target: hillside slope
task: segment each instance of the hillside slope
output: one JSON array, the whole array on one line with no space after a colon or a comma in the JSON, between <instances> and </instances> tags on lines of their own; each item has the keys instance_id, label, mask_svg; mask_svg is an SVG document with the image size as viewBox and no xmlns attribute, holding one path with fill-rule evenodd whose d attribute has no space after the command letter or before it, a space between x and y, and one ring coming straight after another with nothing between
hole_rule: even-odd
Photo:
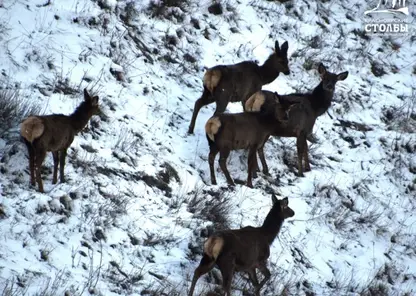
<instances>
[{"instance_id":1,"label":"hillside slope","mask_svg":"<svg viewBox=\"0 0 416 296\"><path fill-rule=\"evenodd\" d=\"M289 199L290 206L297 214L284 225L273 246L270 260L271 280L263 290L264 295L416 295L416 156L416 66L415 38L411 34L399 37L367 36L363 33L363 11L369 8L360 1L290 1L286 2L255 0L224 1L219 15L209 12L212 2L192 0L146 1L85 0L35 1L3 1L0 7L1 109L18 111L0 113L4 117L0 137L0 292L4 295L153 295L186 295L192 274L200 259L204 238L215 229L261 224L271 205L270 192ZM241 185L229 189L221 170L217 170L218 185L211 186L207 161L208 147L203 126L214 111L215 104L202 108L198 117L194 135L186 134L194 103L201 94L204 68L254 59L262 63L272 51L275 40L289 42L291 76L281 76L264 88L282 93L312 90L319 82L316 66L321 61L333 72L349 71L348 79L337 84L333 105L328 113L318 118L314 128L315 143L310 147L312 170L301 179L296 176L295 139L271 139L265 149L272 177L260 175L254 182L254 190ZM52 157L48 154L43 172L45 195L30 187L26 146L19 140L18 125L24 116L33 112L70 114L80 102L84 86L99 96L103 114L93 117L87 129L78 135L68 152L65 184L52 185ZM246 152L238 151L231 154L228 167L233 178L246 179ZM199 280L197 289L199 296L218 287L221 277L217 270ZM235 295L248 295L253 292L243 276L235 276L233 287ZM240 103L228 105L228 112L242 111Z\"/></svg>"}]
</instances>

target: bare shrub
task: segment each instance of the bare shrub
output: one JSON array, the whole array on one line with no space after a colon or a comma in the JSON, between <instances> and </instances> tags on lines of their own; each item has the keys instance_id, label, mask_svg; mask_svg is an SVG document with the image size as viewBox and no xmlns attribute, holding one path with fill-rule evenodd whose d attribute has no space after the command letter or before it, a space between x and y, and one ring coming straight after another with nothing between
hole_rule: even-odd
<instances>
[{"instance_id":1,"label":"bare shrub","mask_svg":"<svg viewBox=\"0 0 416 296\"><path fill-rule=\"evenodd\" d=\"M172 20L176 20L180 22L183 22L185 18L185 14L184 13L188 11L189 5L189 0L153 0L149 2L148 10L153 17Z\"/></svg>"},{"instance_id":2,"label":"bare shrub","mask_svg":"<svg viewBox=\"0 0 416 296\"><path fill-rule=\"evenodd\" d=\"M140 267L138 266L132 271L125 271L123 266L120 266L117 262L113 261L109 261L108 268L103 274L103 278L114 285L112 293L113 292L124 295L132 295L139 282L143 279L143 272L144 266ZM94 292L89 294L95 294Z\"/></svg>"},{"instance_id":3,"label":"bare shrub","mask_svg":"<svg viewBox=\"0 0 416 296\"><path fill-rule=\"evenodd\" d=\"M119 131L116 141L114 145L114 149L118 149L125 153L126 153L130 152L133 148L138 147L141 140L141 137L134 133L126 127L122 127Z\"/></svg>"},{"instance_id":4,"label":"bare shrub","mask_svg":"<svg viewBox=\"0 0 416 296\"><path fill-rule=\"evenodd\" d=\"M142 290L140 295L157 296L177 296L186 295L186 291L184 287L181 285L173 284L167 281L160 280L160 282L158 283L152 283L148 285Z\"/></svg>"},{"instance_id":5,"label":"bare shrub","mask_svg":"<svg viewBox=\"0 0 416 296\"><path fill-rule=\"evenodd\" d=\"M12 128L18 126L21 121L25 118L31 115L39 115L42 109L41 106L29 98L24 97L17 85L13 85L5 81L0 81L0 137L2 136Z\"/></svg>"},{"instance_id":6,"label":"bare shrub","mask_svg":"<svg viewBox=\"0 0 416 296\"><path fill-rule=\"evenodd\" d=\"M406 133L414 133L416 130L416 90L413 90L412 94L408 96L401 96L402 101L402 105L389 107L383 110L383 116L382 120L388 125L388 129Z\"/></svg>"},{"instance_id":7,"label":"bare shrub","mask_svg":"<svg viewBox=\"0 0 416 296\"><path fill-rule=\"evenodd\" d=\"M380 281L373 281L365 288L358 294L361 296L387 296L391 295L389 287L384 283Z\"/></svg>"},{"instance_id":8,"label":"bare shrub","mask_svg":"<svg viewBox=\"0 0 416 296\"><path fill-rule=\"evenodd\" d=\"M0 296L23 296L27 295L40 296L71 295L73 295L72 293L68 294L68 291L64 292L67 286L68 276L67 272L64 270L60 270L53 276L40 279L39 274L28 271L24 274L20 274L14 277L8 279L2 283L4 285L2 289L0 289ZM35 292L33 290L35 286L38 287ZM33 292L29 293L29 289L33 291Z\"/></svg>"},{"instance_id":9,"label":"bare shrub","mask_svg":"<svg viewBox=\"0 0 416 296\"><path fill-rule=\"evenodd\" d=\"M205 220L211 221L214 225L215 230L227 229L230 228L230 216L233 206L230 198L222 194L217 193L213 192L208 192L204 190L197 189L192 192L188 200L188 211L194 214L195 217ZM209 198L210 193L214 197Z\"/></svg>"},{"instance_id":10,"label":"bare shrub","mask_svg":"<svg viewBox=\"0 0 416 296\"><path fill-rule=\"evenodd\" d=\"M127 214L127 209L132 197L128 196L120 191L116 194L110 194L103 192L100 187L99 191L101 195L105 197L105 201L100 203L98 210L98 215L97 219L100 220L95 223L98 225L103 225L107 227L113 226L117 219L121 216Z\"/></svg>"},{"instance_id":11,"label":"bare shrub","mask_svg":"<svg viewBox=\"0 0 416 296\"><path fill-rule=\"evenodd\" d=\"M72 154L70 158L70 162L71 162L75 169L81 169L84 174L92 173L95 169L95 168L94 164L97 162L98 158L97 154L93 153L89 153L88 151L77 149Z\"/></svg>"}]
</instances>

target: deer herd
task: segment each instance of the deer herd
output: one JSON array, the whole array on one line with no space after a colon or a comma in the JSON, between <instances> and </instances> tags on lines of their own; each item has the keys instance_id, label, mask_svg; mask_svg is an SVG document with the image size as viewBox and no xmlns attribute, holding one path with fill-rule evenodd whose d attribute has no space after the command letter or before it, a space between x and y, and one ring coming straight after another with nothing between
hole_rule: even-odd
<instances>
[{"instance_id":1,"label":"deer herd","mask_svg":"<svg viewBox=\"0 0 416 296\"><path fill-rule=\"evenodd\" d=\"M216 156L219 152L219 165L224 174L229 185L235 184L227 168L227 158L232 150L244 149L248 150L248 166L247 187L253 187L252 179L256 176L258 168L257 155L259 156L264 174L269 176L269 172L264 153L264 145L271 136L296 138L299 177L310 169L307 138L312 132L316 119L325 113L331 105L335 89L336 82L347 78L348 72L336 74L329 72L321 62L317 67L321 82L309 93L280 94L276 92L262 90L262 86L271 83L281 74L290 75L287 55L288 49L288 41L280 45L276 40L274 51L261 66L250 60L231 65L218 65L207 70L203 78L203 92L201 97L196 101L188 131L189 135L193 133L198 113L201 107L216 102L216 109L213 115L204 125L209 148L208 160L212 185L217 184L214 166ZM203 256L199 265L195 270L188 296L193 295L197 280L215 266L221 271L225 295L231 296L231 283L234 272L239 271L247 272L250 282L254 287L256 296L260 295L260 291L271 275L267 265L271 244L277 236L284 220L295 215L294 211L289 207L287 198L278 199L272 194L272 207L265 219L263 225L259 227L248 226L240 229L225 230L213 234L206 241L203 248ZM52 152L54 167L52 184L57 183L58 166L60 166L60 182L65 182L64 171L67 150L78 133L86 126L92 116L100 113L98 96L92 96L84 88L84 100L71 115L54 114L43 116L30 116L22 122L20 129L21 136L28 149L29 159L30 182L34 187L37 183L40 192L44 192L41 174L41 167L48 151ZM228 103L241 101L244 112L238 113L224 113ZM256 270L263 274L263 279L259 282Z\"/></svg>"}]
</instances>

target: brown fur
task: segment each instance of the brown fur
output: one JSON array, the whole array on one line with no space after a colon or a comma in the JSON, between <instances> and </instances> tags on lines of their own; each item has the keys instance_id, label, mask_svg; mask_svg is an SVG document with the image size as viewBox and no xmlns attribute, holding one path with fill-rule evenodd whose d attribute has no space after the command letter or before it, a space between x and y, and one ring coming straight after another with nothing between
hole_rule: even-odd
<instances>
[{"instance_id":1,"label":"brown fur","mask_svg":"<svg viewBox=\"0 0 416 296\"><path fill-rule=\"evenodd\" d=\"M337 81L346 79L348 72L344 72L339 74L335 74L327 71L322 63L317 67L322 79L321 83L314 89L312 93L301 94L277 95L268 91L261 91L264 95L265 99L260 112L266 115L274 114L275 118L282 123L274 131L271 135L283 137L297 137L298 168L298 175L303 177L303 171L309 171L310 167L306 137L312 133L314 124L317 118L326 112L331 105L332 100L335 89L335 85ZM268 171L267 165L264 157L263 146L258 150L263 167L263 171ZM302 165L302 159L304 162L304 168ZM256 169L259 168L256 161Z\"/></svg>"},{"instance_id":2,"label":"brown fur","mask_svg":"<svg viewBox=\"0 0 416 296\"><path fill-rule=\"evenodd\" d=\"M219 163L229 185L234 185L234 182L229 173L227 168L226 161L231 151L241 149L249 149L247 186L252 187L252 182L253 174L256 168L256 151L261 148L277 126L280 124L273 115L267 115L257 112L245 112L243 113L232 114L226 113L220 114L210 119L206 125L207 137L210 150L208 157L212 184L216 185L216 180L214 166L215 156L220 153ZM214 119L220 123L221 127L215 134L215 142L213 135L214 129L211 123Z\"/></svg>"},{"instance_id":3,"label":"brown fur","mask_svg":"<svg viewBox=\"0 0 416 296\"><path fill-rule=\"evenodd\" d=\"M280 47L277 41L275 43L275 49L262 66L252 61L246 61L230 65L217 65L207 70L203 78L203 94L195 103L191 121L189 126L188 133L193 133L196 120L199 110L204 106L216 102L216 109L214 115L216 115L224 112L229 102L242 102L243 106L246 100L255 92L261 90L262 86L274 81L278 77L281 72L286 75L290 74L287 57L288 43L286 42Z\"/></svg>"},{"instance_id":4,"label":"brown fur","mask_svg":"<svg viewBox=\"0 0 416 296\"><path fill-rule=\"evenodd\" d=\"M215 142L214 137L218 132L219 128L221 127L221 123L218 117L211 117L207 122L205 126L205 129L206 133L211 140Z\"/></svg>"},{"instance_id":5,"label":"brown fur","mask_svg":"<svg viewBox=\"0 0 416 296\"><path fill-rule=\"evenodd\" d=\"M220 237L209 237L204 244L204 253L208 255L209 257L214 259L215 260L217 259L223 247L224 243L224 239Z\"/></svg>"},{"instance_id":6,"label":"brown fur","mask_svg":"<svg viewBox=\"0 0 416 296\"><path fill-rule=\"evenodd\" d=\"M99 112L98 97L91 97L84 88L84 100L71 115L55 114L43 116L32 116L23 121L21 128L21 134L29 151L29 167L32 185L38 183L39 191L44 193L43 186L40 172L41 166L45 158L47 151L51 151L53 155L54 166L53 175L53 184L57 183L57 174L58 166L60 166L60 181L64 183L64 169L67 150L73 141L76 134L82 130L86 125L91 117Z\"/></svg>"},{"instance_id":7,"label":"brown fur","mask_svg":"<svg viewBox=\"0 0 416 296\"><path fill-rule=\"evenodd\" d=\"M210 92L212 94L214 90L217 86L221 78L221 71L216 69L208 69L204 75L203 80L203 84Z\"/></svg>"},{"instance_id":8,"label":"brown fur","mask_svg":"<svg viewBox=\"0 0 416 296\"><path fill-rule=\"evenodd\" d=\"M204 245L204 254L199 265L195 270L190 289L189 296L193 296L194 291L197 281L202 275L207 273L217 265L221 272L223 280L223 288L226 295L231 296L231 283L234 272L239 272L243 271L249 274L250 281L254 287L256 296L260 296L260 291L269 279L271 274L267 267L267 262L270 255L270 247L280 231L284 220L294 216L295 212L288 206L288 199L286 198L279 200L272 194L273 206L264 220L262 226L258 227L247 226L243 228L219 231L208 238ZM259 282L256 274L257 268L265 277Z\"/></svg>"},{"instance_id":9,"label":"brown fur","mask_svg":"<svg viewBox=\"0 0 416 296\"><path fill-rule=\"evenodd\" d=\"M31 143L42 135L44 131L44 125L42 121L39 117L31 116L22 122L21 127L21 134L25 139Z\"/></svg>"}]
</instances>

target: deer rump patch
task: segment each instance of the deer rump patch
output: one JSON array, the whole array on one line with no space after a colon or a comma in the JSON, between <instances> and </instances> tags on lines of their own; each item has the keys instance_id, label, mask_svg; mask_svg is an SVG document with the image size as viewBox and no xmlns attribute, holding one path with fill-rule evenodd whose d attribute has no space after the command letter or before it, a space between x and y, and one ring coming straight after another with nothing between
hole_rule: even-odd
<instances>
[{"instance_id":1,"label":"deer rump patch","mask_svg":"<svg viewBox=\"0 0 416 296\"><path fill-rule=\"evenodd\" d=\"M212 258L217 259L223 247L224 243L224 239L221 237L211 237L207 239L207 240L204 244L204 250L205 254Z\"/></svg>"},{"instance_id":2,"label":"deer rump patch","mask_svg":"<svg viewBox=\"0 0 416 296\"><path fill-rule=\"evenodd\" d=\"M214 141L215 141L215 134L217 134L219 129L221 126L221 122L219 118L217 117L213 117L208 120L205 126L205 129L206 133L211 140Z\"/></svg>"},{"instance_id":3,"label":"deer rump patch","mask_svg":"<svg viewBox=\"0 0 416 296\"><path fill-rule=\"evenodd\" d=\"M25 120L23 122L21 125L21 135L28 141L32 143L35 139L39 138L43 134L44 130L44 125L42 121L39 117L31 116L33 117L29 117Z\"/></svg>"},{"instance_id":4,"label":"deer rump patch","mask_svg":"<svg viewBox=\"0 0 416 296\"><path fill-rule=\"evenodd\" d=\"M216 69L208 69L204 75L203 80L203 84L210 92L212 94L214 90L218 85L221 78L221 71Z\"/></svg>"},{"instance_id":5,"label":"deer rump patch","mask_svg":"<svg viewBox=\"0 0 416 296\"><path fill-rule=\"evenodd\" d=\"M265 97L263 93L260 91L259 91L250 96L250 97L245 104L245 109L250 112L258 112L261 110L261 106L263 105L265 101Z\"/></svg>"}]
</instances>

